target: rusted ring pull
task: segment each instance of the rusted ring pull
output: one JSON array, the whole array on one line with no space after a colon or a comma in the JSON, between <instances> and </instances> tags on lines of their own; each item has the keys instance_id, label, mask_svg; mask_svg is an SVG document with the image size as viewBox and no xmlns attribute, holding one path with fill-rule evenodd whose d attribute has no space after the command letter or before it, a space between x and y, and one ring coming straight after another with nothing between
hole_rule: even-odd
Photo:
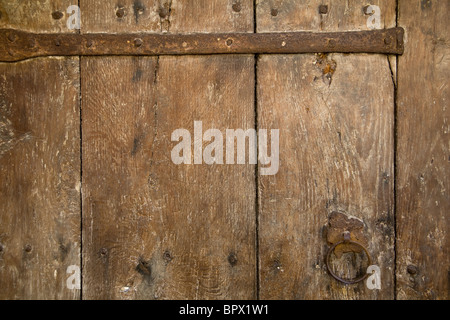
<instances>
[{"instance_id":1,"label":"rusted ring pull","mask_svg":"<svg viewBox=\"0 0 450 320\"><path fill-rule=\"evenodd\" d=\"M357 246L361 248L365 253L368 259L368 264L370 265L372 264L370 255L369 254L367 249L361 244L357 242L350 240L350 233L346 231L343 235L343 240L338 242L331 246L329 250L328 251L326 258L326 265L329 272L331 276L337 280L346 284L354 284L363 281L370 275L367 273L357 278L353 279L344 279L335 274L332 269L330 265L330 258L336 247L341 244L352 244Z\"/></svg>"}]
</instances>

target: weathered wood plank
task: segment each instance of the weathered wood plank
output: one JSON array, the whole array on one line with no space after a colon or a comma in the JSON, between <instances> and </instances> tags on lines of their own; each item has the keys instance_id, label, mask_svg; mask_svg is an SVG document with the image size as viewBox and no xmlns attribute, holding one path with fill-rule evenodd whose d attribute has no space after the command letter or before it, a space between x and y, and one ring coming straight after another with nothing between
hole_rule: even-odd
<instances>
[{"instance_id":1,"label":"weathered wood plank","mask_svg":"<svg viewBox=\"0 0 450 320\"><path fill-rule=\"evenodd\" d=\"M257 82L258 112L258 127L280 129L280 170L276 175L259 177L260 295L262 299L386 299L394 298L394 214L393 210L394 140L393 130L394 118L394 87L387 57L383 55L317 55L297 55L261 56L258 65ZM370 291L364 283L346 286L328 276L324 261L328 248L323 228L328 222L329 214L334 211L342 211L363 221L365 225L364 231L373 260L381 269L381 290ZM336 31L366 29L367 16L363 14L364 1L329 1L327 14L319 14L319 7L324 1L259 1L257 9L257 32L310 30ZM337 271L343 276L354 277L357 272L365 272L363 264L348 252L336 264ZM382 14L381 27L395 26L395 3L388 1L378 1Z\"/></svg>"},{"instance_id":2,"label":"weathered wood plank","mask_svg":"<svg viewBox=\"0 0 450 320\"><path fill-rule=\"evenodd\" d=\"M365 9L368 5L367 1L358 0L352 1L344 0L330 1L332 0L320 1L310 0L306 1L266 0L257 1L257 22L256 24L258 32L280 31L335 31L368 30L367 21L370 16L365 14ZM390 0L374 0L369 3L380 7L380 28L389 28L395 26L396 5ZM326 13L319 13L321 6L326 6Z\"/></svg>"},{"instance_id":3,"label":"weathered wood plank","mask_svg":"<svg viewBox=\"0 0 450 320\"><path fill-rule=\"evenodd\" d=\"M19 0L15 1L7 0L2 0L0 3L0 28L11 28L25 31L36 32L78 32L74 29L70 30L67 27L67 20L70 15L67 11L67 8L72 5L77 3L77 1L65 0L58 0L28 1Z\"/></svg>"},{"instance_id":4,"label":"weathered wood plank","mask_svg":"<svg viewBox=\"0 0 450 320\"><path fill-rule=\"evenodd\" d=\"M109 298L114 299L248 299L256 297L255 200L255 165L175 165L171 159L171 150L177 143L170 140L173 130L184 128L193 133L194 120L203 121L203 130L215 128L225 133L226 128L254 128L254 56L226 56L82 58L83 134L83 297L87 299ZM241 13L232 11L232 2L216 1L173 1L170 10L170 29L166 19L157 18L155 24L143 18L157 14L158 2L142 1L138 5L144 9L140 16L127 17L122 21L104 25L97 14L109 13L113 8L97 1L84 1L81 10L88 13L82 32L114 31L119 22L121 31L186 32L203 30L213 32L243 30L252 25L252 11L246 9L252 1L243 1ZM129 15L138 2L122 1ZM207 10L192 18L192 7Z\"/></svg>"},{"instance_id":5,"label":"weathered wood plank","mask_svg":"<svg viewBox=\"0 0 450 320\"><path fill-rule=\"evenodd\" d=\"M80 266L80 194L79 99L78 58L46 58L14 64L0 64L0 242L0 299L79 299L79 290L69 290L66 286L66 280L69 276L66 272L67 267L71 265Z\"/></svg>"},{"instance_id":6,"label":"weathered wood plank","mask_svg":"<svg viewBox=\"0 0 450 320\"><path fill-rule=\"evenodd\" d=\"M44 58L13 64L0 64L0 299L79 299L80 290L69 290L66 285L68 265L80 266L80 162L79 109L79 58ZM11 28L36 32L67 32L65 13L57 20L51 14L57 11L65 12L71 0L59 1L0 1L0 28Z\"/></svg>"},{"instance_id":7,"label":"weathered wood plank","mask_svg":"<svg viewBox=\"0 0 450 320\"><path fill-rule=\"evenodd\" d=\"M125 0L119 2L107 1L101 3L95 0L81 0L82 18L83 23L82 30L86 32L153 32L169 32L173 33L180 32L190 33L199 32L253 32L253 1L249 0L236 1L232 0L221 1L201 0Z\"/></svg>"},{"instance_id":8,"label":"weathered wood plank","mask_svg":"<svg viewBox=\"0 0 450 320\"><path fill-rule=\"evenodd\" d=\"M448 72L450 65L450 38L447 18L450 11L450 3L446 1L401 1L399 3L399 25L406 27L407 37L405 54L399 58L398 87L398 98L397 195L397 225L398 233L397 266L397 295L399 299L449 299L450 268L449 253L450 244L448 235L450 204L449 194L450 182L450 132L449 128L450 114L449 106L450 92L448 85Z\"/></svg>"}]
</instances>

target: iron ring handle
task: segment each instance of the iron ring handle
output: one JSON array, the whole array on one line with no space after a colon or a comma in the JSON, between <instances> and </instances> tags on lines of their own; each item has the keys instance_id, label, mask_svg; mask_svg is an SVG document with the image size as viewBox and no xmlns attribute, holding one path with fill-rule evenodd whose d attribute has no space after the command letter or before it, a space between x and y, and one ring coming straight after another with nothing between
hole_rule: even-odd
<instances>
[{"instance_id":1,"label":"iron ring handle","mask_svg":"<svg viewBox=\"0 0 450 320\"><path fill-rule=\"evenodd\" d=\"M344 279L336 275L331 268L330 263L329 263L331 255L334 251L337 246L341 244L352 244L357 246L361 248L365 253L368 259L368 262L370 266L372 264L370 254L369 254L367 249L361 244L355 241L350 240L350 236L349 233L344 233L344 239L332 245L328 251L326 258L326 264L328 271L332 277L339 281L344 283L347 284L354 284L362 281L366 279L369 275L369 273L367 273L357 278L353 279Z\"/></svg>"}]
</instances>

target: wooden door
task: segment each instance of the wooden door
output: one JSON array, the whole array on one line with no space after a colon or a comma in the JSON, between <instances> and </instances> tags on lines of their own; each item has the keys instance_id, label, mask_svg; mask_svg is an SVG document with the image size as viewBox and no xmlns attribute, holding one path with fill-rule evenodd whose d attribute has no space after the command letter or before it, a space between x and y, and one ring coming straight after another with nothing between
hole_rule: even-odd
<instances>
[{"instance_id":1,"label":"wooden door","mask_svg":"<svg viewBox=\"0 0 450 320\"><path fill-rule=\"evenodd\" d=\"M398 27L405 28L405 53L401 56L368 53L226 54L197 55L44 57L0 64L0 299L448 299L449 257L448 250L449 174L448 85L445 77L449 64L448 33L445 18L450 9L446 1L402 1L374 0L370 7L366 1L272 0L167 0L77 1L56 0L43 2L1 0L0 5L0 27L40 33L142 33L173 34L196 33L339 32ZM325 261L331 245L340 241L344 230L367 250L381 282L375 288L364 281L354 284L343 284L332 277ZM268 150L274 155L275 130L279 130L279 162L274 173L267 174L265 162L251 162L251 151L262 152L262 145L251 147L250 139L242 146L247 152L244 163L238 163L238 138L227 139L227 129L258 133L268 130ZM364 274L369 264L361 246L337 250L329 269L346 280ZM175 164L171 155L178 140L173 133L181 129L190 134L189 164ZM200 157L213 140L201 136L209 130L223 149L214 151L213 164ZM69 5L80 7L81 29L68 29L67 21L73 18ZM231 143L234 155L227 159L226 144Z\"/></svg>"}]
</instances>

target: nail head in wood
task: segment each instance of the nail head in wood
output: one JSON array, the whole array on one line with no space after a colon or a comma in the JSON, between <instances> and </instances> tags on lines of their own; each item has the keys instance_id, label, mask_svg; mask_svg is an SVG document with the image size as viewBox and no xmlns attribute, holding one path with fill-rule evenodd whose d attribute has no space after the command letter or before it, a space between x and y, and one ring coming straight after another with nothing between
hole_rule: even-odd
<instances>
[{"instance_id":1,"label":"nail head in wood","mask_svg":"<svg viewBox=\"0 0 450 320\"><path fill-rule=\"evenodd\" d=\"M159 10L159 14L160 18L164 19L165 18L169 15L169 11L166 8L162 7Z\"/></svg>"},{"instance_id":2,"label":"nail head in wood","mask_svg":"<svg viewBox=\"0 0 450 320\"><path fill-rule=\"evenodd\" d=\"M241 4L239 3L234 3L232 6L233 11L236 12L240 12L241 10Z\"/></svg>"},{"instance_id":3,"label":"nail head in wood","mask_svg":"<svg viewBox=\"0 0 450 320\"><path fill-rule=\"evenodd\" d=\"M322 14L327 14L328 12L328 5L320 5L319 8L319 13Z\"/></svg>"},{"instance_id":4,"label":"nail head in wood","mask_svg":"<svg viewBox=\"0 0 450 320\"><path fill-rule=\"evenodd\" d=\"M64 15L61 11L57 10L58 11L54 11L52 14L52 18L56 20L57 20L61 19Z\"/></svg>"},{"instance_id":5,"label":"nail head in wood","mask_svg":"<svg viewBox=\"0 0 450 320\"><path fill-rule=\"evenodd\" d=\"M417 266L413 265L408 265L407 268L407 272L412 275L414 275L418 273L418 269Z\"/></svg>"},{"instance_id":6,"label":"nail head in wood","mask_svg":"<svg viewBox=\"0 0 450 320\"><path fill-rule=\"evenodd\" d=\"M125 14L125 12L124 8L118 8L116 12L116 16L119 18L123 18Z\"/></svg>"}]
</instances>

